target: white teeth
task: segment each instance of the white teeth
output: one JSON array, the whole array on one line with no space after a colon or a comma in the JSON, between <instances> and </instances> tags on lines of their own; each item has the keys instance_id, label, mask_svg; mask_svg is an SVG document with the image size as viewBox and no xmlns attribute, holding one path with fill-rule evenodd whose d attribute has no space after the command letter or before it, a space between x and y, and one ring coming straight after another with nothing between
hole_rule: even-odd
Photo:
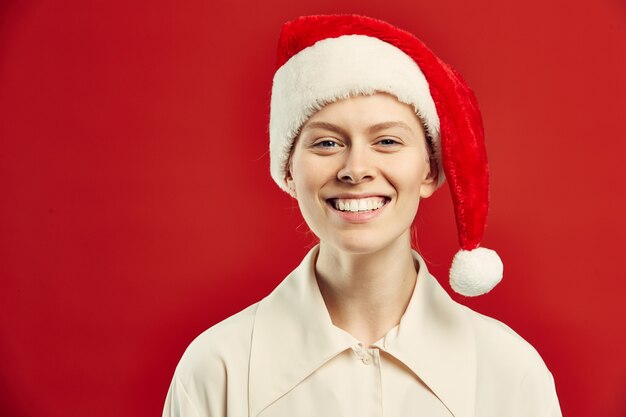
<instances>
[{"instance_id":1,"label":"white teeth","mask_svg":"<svg viewBox=\"0 0 626 417\"><path fill-rule=\"evenodd\" d=\"M355 212L375 210L381 208L385 203L385 199L381 197L369 197L371 198L353 199L335 199L331 200L333 207L341 211L346 211Z\"/></svg>"}]
</instances>

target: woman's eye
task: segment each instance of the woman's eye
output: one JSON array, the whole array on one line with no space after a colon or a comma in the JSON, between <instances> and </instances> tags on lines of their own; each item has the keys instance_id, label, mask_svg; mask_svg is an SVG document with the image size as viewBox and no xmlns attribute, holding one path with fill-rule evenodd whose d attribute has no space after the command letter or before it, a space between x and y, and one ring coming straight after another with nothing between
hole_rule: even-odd
<instances>
[{"instance_id":1,"label":"woman's eye","mask_svg":"<svg viewBox=\"0 0 626 417\"><path fill-rule=\"evenodd\" d=\"M378 143L386 146L398 144L400 143L396 140L389 138L382 138Z\"/></svg>"},{"instance_id":2,"label":"woman's eye","mask_svg":"<svg viewBox=\"0 0 626 417\"><path fill-rule=\"evenodd\" d=\"M338 144L334 141L330 140L324 140L319 142L318 142L314 145L317 147L326 148L330 148L338 146L336 145Z\"/></svg>"}]
</instances>

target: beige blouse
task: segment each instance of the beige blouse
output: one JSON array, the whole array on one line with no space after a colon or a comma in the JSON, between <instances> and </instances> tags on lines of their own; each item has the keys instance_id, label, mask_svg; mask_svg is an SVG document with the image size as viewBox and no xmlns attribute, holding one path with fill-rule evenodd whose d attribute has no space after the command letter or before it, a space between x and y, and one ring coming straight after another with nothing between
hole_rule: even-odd
<instances>
[{"instance_id":1,"label":"beige blouse","mask_svg":"<svg viewBox=\"0 0 626 417\"><path fill-rule=\"evenodd\" d=\"M314 268L319 246L315 246L306 256L300 265L266 298L207 330L191 343L177 367L165 403L163 417L303 417L368 416L395 417L401 416L456 417L556 417L561 414L552 376L535 349L504 324L475 312L453 301L428 271L422 258L414 251L413 256L419 269L417 282L409 304L399 324L380 340L368 347L362 346L353 336L333 325L317 285Z\"/></svg>"}]
</instances>

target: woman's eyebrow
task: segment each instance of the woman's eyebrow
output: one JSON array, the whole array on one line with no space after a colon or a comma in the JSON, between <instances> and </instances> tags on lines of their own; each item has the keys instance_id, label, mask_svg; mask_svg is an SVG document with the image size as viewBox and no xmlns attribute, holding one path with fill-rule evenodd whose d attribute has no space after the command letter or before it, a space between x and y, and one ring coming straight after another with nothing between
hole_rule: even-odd
<instances>
[{"instance_id":1,"label":"woman's eyebrow","mask_svg":"<svg viewBox=\"0 0 626 417\"><path fill-rule=\"evenodd\" d=\"M347 136L347 132L342 128L336 125L329 122L319 121L315 121L308 123L303 127L302 131L306 131L304 130L319 128L331 131L336 132L344 136Z\"/></svg>"},{"instance_id":2,"label":"woman's eyebrow","mask_svg":"<svg viewBox=\"0 0 626 417\"><path fill-rule=\"evenodd\" d=\"M404 129L410 132L410 133L414 133L410 126L405 123L401 121L386 121L369 126L367 130L369 134L370 133L374 133L386 129L390 128L397 127Z\"/></svg>"},{"instance_id":3,"label":"woman's eyebrow","mask_svg":"<svg viewBox=\"0 0 626 417\"><path fill-rule=\"evenodd\" d=\"M404 129L412 133L414 133L410 126L405 123L401 121L387 121L372 125L367 128L367 133L374 133L386 129L390 128L397 127ZM302 131L306 130L311 129L319 128L339 133L345 136L347 135L347 132L341 127L329 122L319 121L308 122L303 128Z\"/></svg>"}]
</instances>

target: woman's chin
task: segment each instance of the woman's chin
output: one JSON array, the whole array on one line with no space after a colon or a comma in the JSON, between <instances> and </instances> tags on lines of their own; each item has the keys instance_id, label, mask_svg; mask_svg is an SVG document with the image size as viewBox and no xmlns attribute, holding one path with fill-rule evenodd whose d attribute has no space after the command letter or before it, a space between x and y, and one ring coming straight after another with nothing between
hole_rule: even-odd
<instances>
[{"instance_id":1,"label":"woman's chin","mask_svg":"<svg viewBox=\"0 0 626 417\"><path fill-rule=\"evenodd\" d=\"M375 234L361 233L348 233L341 236L335 236L327 242L337 250L346 253L357 255L372 254L380 251L392 244L393 240L385 239L381 239L380 233ZM322 244L324 244L324 240L322 240Z\"/></svg>"}]
</instances>

